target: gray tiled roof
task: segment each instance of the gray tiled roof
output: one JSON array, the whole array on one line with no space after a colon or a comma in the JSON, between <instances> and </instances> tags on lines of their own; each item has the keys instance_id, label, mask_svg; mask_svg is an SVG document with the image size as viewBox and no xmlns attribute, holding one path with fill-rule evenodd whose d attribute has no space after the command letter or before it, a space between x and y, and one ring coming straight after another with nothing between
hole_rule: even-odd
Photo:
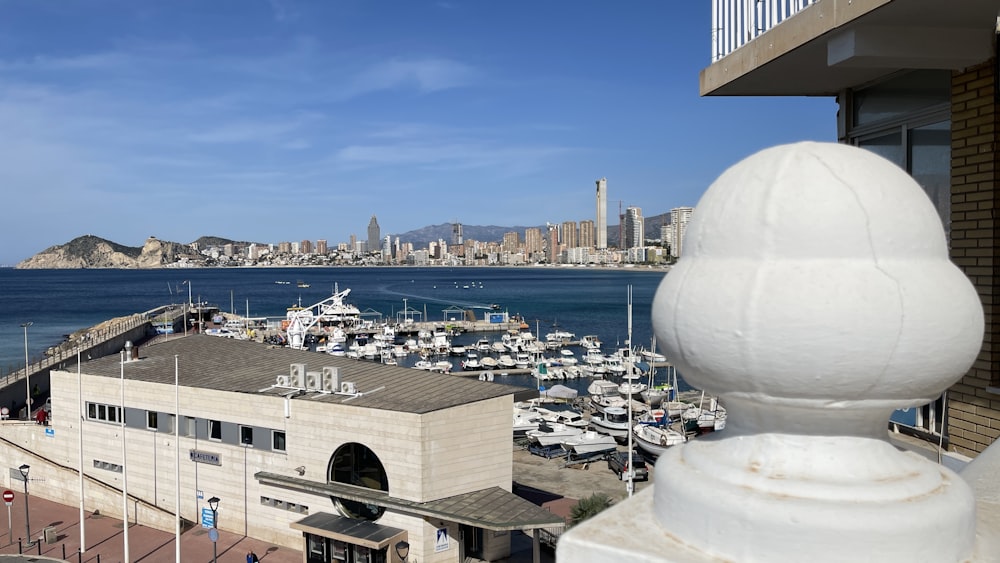
<instances>
[{"instance_id":1,"label":"gray tiled roof","mask_svg":"<svg viewBox=\"0 0 1000 563\"><path fill-rule=\"evenodd\" d=\"M179 384L184 387L200 388L232 392L276 395L287 392L288 388L272 388L278 375L288 375L292 363L304 363L308 371L321 371L323 366L339 367L340 381L354 382L361 395L353 398L344 395L311 393L298 399L340 403L361 407L421 414L469 403L514 394L523 390L519 387L478 381L474 379L333 356L327 354L276 347L249 341L241 341L206 335L177 336L153 345L139 347L139 360L125 362L125 379L173 385L175 376L175 355L177 359ZM120 377L121 364L119 354L114 354L83 363L82 371L89 375Z\"/></svg>"},{"instance_id":2,"label":"gray tiled roof","mask_svg":"<svg viewBox=\"0 0 1000 563\"><path fill-rule=\"evenodd\" d=\"M540 528L560 528L566 526L563 518L512 493L495 487L425 502L419 502L392 497L388 492L334 482L323 483L266 472L258 472L254 476L261 484L286 488L315 494L338 497L373 504L409 514L443 519L492 530L510 530Z\"/></svg>"}]
</instances>

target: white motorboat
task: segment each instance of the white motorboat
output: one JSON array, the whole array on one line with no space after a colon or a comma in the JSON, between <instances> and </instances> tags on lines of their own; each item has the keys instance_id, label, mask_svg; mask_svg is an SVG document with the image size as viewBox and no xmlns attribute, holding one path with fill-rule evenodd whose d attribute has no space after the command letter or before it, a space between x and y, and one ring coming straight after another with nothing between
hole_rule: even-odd
<instances>
[{"instance_id":1,"label":"white motorboat","mask_svg":"<svg viewBox=\"0 0 1000 563\"><path fill-rule=\"evenodd\" d=\"M558 330L546 334L545 337L546 342L561 343L559 344L566 343L573 341L576 337L574 333Z\"/></svg>"},{"instance_id":2,"label":"white motorboat","mask_svg":"<svg viewBox=\"0 0 1000 563\"><path fill-rule=\"evenodd\" d=\"M552 410L541 407L534 407L533 411L537 412L542 419L548 422L559 423L580 428L584 428L589 424L578 411L570 410Z\"/></svg>"},{"instance_id":3,"label":"white motorboat","mask_svg":"<svg viewBox=\"0 0 1000 563\"><path fill-rule=\"evenodd\" d=\"M633 428L633 438L640 449L653 456L660 456L671 446L682 444L686 441L686 437L681 433L666 426L643 423L638 423Z\"/></svg>"},{"instance_id":4,"label":"white motorboat","mask_svg":"<svg viewBox=\"0 0 1000 563\"><path fill-rule=\"evenodd\" d=\"M514 369L516 366L516 362L509 354L504 354L499 357L498 362L499 366L506 369Z\"/></svg>"},{"instance_id":5,"label":"white motorboat","mask_svg":"<svg viewBox=\"0 0 1000 563\"><path fill-rule=\"evenodd\" d=\"M560 350L560 354L559 361L565 366L570 366L577 365L579 361L571 350L565 348Z\"/></svg>"},{"instance_id":6,"label":"white motorboat","mask_svg":"<svg viewBox=\"0 0 1000 563\"><path fill-rule=\"evenodd\" d=\"M537 429L527 431L525 434L529 441L544 447L556 445L560 445L564 440L583 433L582 429L557 423L543 422Z\"/></svg>"},{"instance_id":7,"label":"white motorboat","mask_svg":"<svg viewBox=\"0 0 1000 563\"><path fill-rule=\"evenodd\" d=\"M564 450L575 455L582 455L615 450L617 447L617 441L611 436L591 430L588 430L579 435L565 439L561 444Z\"/></svg>"},{"instance_id":8,"label":"white motorboat","mask_svg":"<svg viewBox=\"0 0 1000 563\"><path fill-rule=\"evenodd\" d=\"M542 420L541 416L537 413L529 410L521 409L515 407L513 414L513 437L524 436L528 431L537 430Z\"/></svg>"},{"instance_id":9,"label":"white motorboat","mask_svg":"<svg viewBox=\"0 0 1000 563\"><path fill-rule=\"evenodd\" d=\"M586 335L581 338L580 345L588 349L600 349L602 343L597 335Z\"/></svg>"},{"instance_id":10,"label":"white motorboat","mask_svg":"<svg viewBox=\"0 0 1000 563\"><path fill-rule=\"evenodd\" d=\"M477 351L483 354L489 353L491 350L491 345L488 339L482 338L477 340L475 347Z\"/></svg>"},{"instance_id":11,"label":"white motorboat","mask_svg":"<svg viewBox=\"0 0 1000 563\"><path fill-rule=\"evenodd\" d=\"M597 431L618 438L626 438L630 429L630 423L627 409L617 406L605 408L603 413L594 415L590 421L590 425Z\"/></svg>"}]
</instances>

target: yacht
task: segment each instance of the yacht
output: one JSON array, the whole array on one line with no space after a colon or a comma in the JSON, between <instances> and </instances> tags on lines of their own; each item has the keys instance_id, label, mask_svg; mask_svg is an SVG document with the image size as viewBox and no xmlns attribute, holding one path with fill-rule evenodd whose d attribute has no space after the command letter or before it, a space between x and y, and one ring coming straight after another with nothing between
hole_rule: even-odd
<instances>
[{"instance_id":1,"label":"yacht","mask_svg":"<svg viewBox=\"0 0 1000 563\"><path fill-rule=\"evenodd\" d=\"M627 438L630 428L630 423L628 411L620 406L606 407L603 413L594 415L590 421L590 425L597 431L614 437L623 439Z\"/></svg>"},{"instance_id":2,"label":"yacht","mask_svg":"<svg viewBox=\"0 0 1000 563\"><path fill-rule=\"evenodd\" d=\"M612 451L617 448L617 441L611 436L591 430L588 430L579 435L565 439L561 444L564 450L572 454L579 455L595 454L601 452Z\"/></svg>"}]
</instances>

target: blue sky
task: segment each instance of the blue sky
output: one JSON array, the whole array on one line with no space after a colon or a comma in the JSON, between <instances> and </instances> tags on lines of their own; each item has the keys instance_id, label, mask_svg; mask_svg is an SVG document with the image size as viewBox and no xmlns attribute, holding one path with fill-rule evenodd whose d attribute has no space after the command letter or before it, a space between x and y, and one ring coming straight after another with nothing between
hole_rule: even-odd
<instances>
[{"instance_id":1,"label":"blue sky","mask_svg":"<svg viewBox=\"0 0 1000 563\"><path fill-rule=\"evenodd\" d=\"M638 205L648 216L692 204L725 168L763 147L800 140L835 140L836 104L832 99L782 98L700 98L697 73L710 63L710 2L555 0L551 1L207 0L0 0L0 179L6 204L0 226L0 264L13 264L48 247L88 233L134 247L150 236L185 243L205 235L264 242L326 238L331 244L364 233L371 214L377 215L384 235L455 220L470 225L530 225L594 218L594 180L607 176L611 218L619 206Z\"/></svg>"}]
</instances>

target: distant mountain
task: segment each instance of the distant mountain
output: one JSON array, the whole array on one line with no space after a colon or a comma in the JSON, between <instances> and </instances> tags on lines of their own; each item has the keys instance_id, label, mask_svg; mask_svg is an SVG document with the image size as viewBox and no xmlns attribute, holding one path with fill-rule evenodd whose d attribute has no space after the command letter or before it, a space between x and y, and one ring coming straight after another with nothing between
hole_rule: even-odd
<instances>
[{"instance_id":1,"label":"distant mountain","mask_svg":"<svg viewBox=\"0 0 1000 563\"><path fill-rule=\"evenodd\" d=\"M118 268L122 269L145 268L155 268L174 263L184 256L193 261L198 261L202 258L190 249L189 245L159 240L154 237L147 239L143 247L128 247L90 234L76 238L66 244L52 246L18 264L17 269L67 269L90 268Z\"/></svg>"}]
</instances>

